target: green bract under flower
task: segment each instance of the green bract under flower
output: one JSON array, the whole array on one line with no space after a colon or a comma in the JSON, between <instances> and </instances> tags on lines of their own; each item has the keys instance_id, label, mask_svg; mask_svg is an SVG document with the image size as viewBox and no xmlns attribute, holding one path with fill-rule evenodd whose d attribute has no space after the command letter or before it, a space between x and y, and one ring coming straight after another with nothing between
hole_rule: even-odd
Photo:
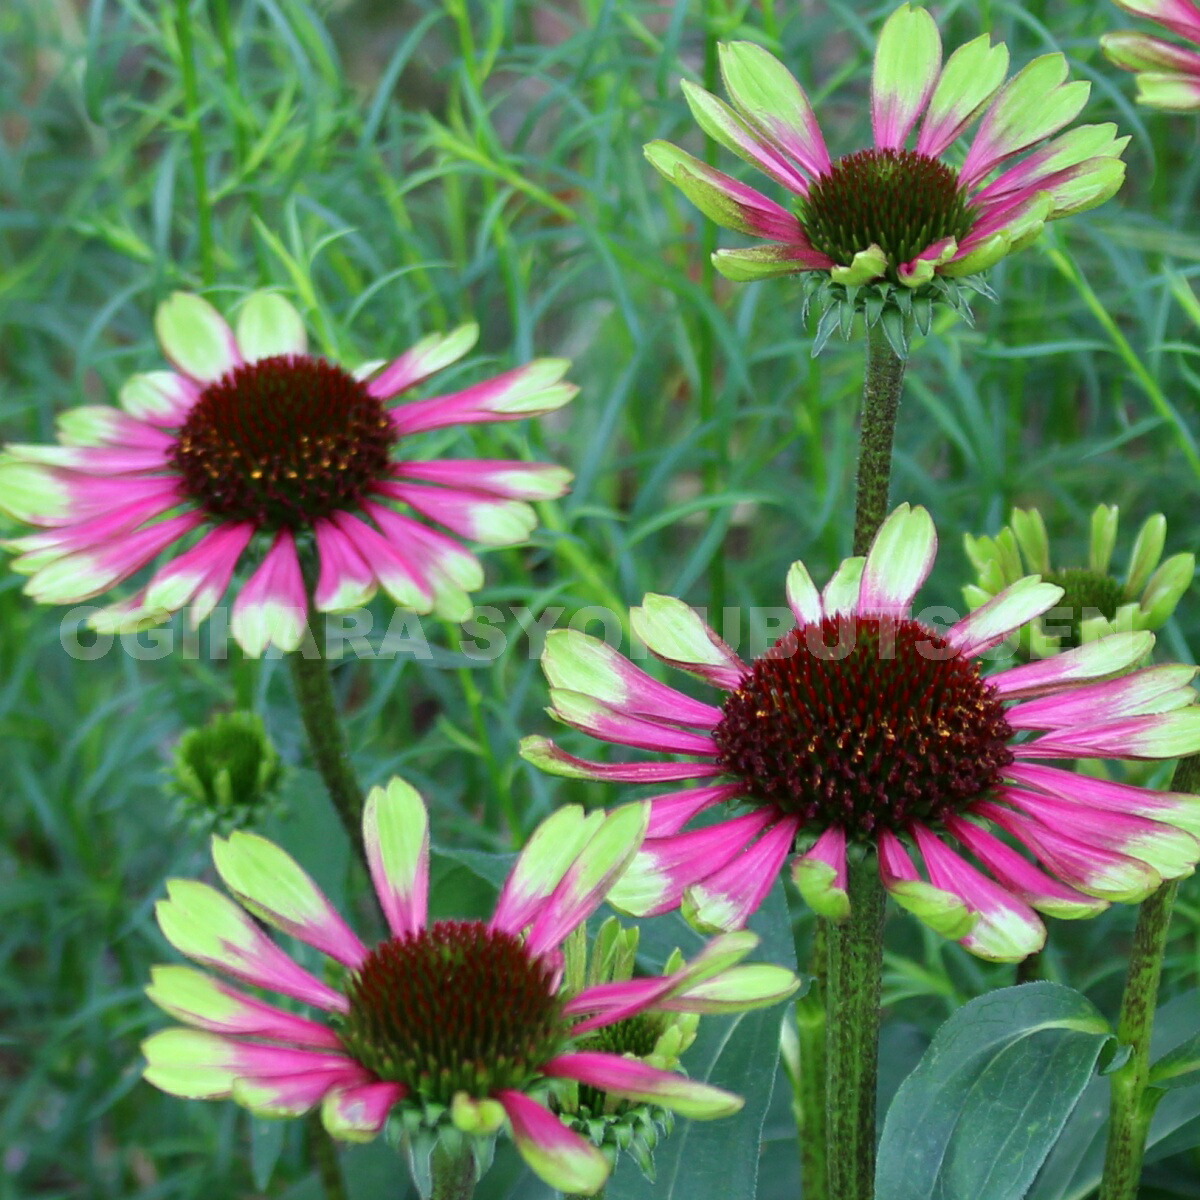
<instances>
[{"instance_id":1,"label":"green bract under flower","mask_svg":"<svg viewBox=\"0 0 1200 1200\"><path fill-rule=\"evenodd\" d=\"M963 589L967 604L974 610L1020 577L1034 572L1065 591L1058 605L1021 630L1018 651L1024 658L1038 658L1095 641L1109 633L1159 629L1168 619L1194 579L1195 555L1181 552L1161 562L1167 529L1162 514L1151 515L1138 532L1124 577L1109 574L1118 531L1119 509L1115 506L1099 505L1092 514L1086 565L1056 566L1051 560L1049 539L1039 510L1013 509L1008 524L994 536L966 537L966 551L977 572L976 583Z\"/></svg>"},{"instance_id":2,"label":"green bract under flower","mask_svg":"<svg viewBox=\"0 0 1200 1200\"><path fill-rule=\"evenodd\" d=\"M685 81L685 96L702 131L791 193L792 209L663 140L646 146L648 160L711 220L761 241L754 246L718 250L712 261L727 278L744 282L800 272L812 279L805 299L818 298L825 313L813 347L816 353L835 327L847 332L857 312L882 325L896 354L906 356L911 322L927 330L931 304L942 300L969 317L964 288L986 292L980 274L1038 237L1046 222L1100 205L1115 193L1125 176L1121 155L1127 142L1112 125L1082 126L1060 132L1077 117L1088 97L1089 84L1069 81L1065 56L1051 53L1034 60L1006 82L1008 50L982 36L958 48L944 63L938 26L927 10L906 3L893 12L879 35L870 87L874 146L833 160L808 96L780 61L751 41L720 46L721 75L731 104ZM979 125L969 147L955 149L976 120Z\"/></svg>"}]
</instances>

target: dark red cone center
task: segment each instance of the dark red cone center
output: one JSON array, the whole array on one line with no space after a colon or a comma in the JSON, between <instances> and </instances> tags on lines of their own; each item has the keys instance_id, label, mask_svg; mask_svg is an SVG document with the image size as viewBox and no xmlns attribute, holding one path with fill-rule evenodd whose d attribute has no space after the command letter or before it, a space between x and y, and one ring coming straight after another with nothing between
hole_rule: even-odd
<instances>
[{"instance_id":1,"label":"dark red cone center","mask_svg":"<svg viewBox=\"0 0 1200 1200\"><path fill-rule=\"evenodd\" d=\"M939 822L996 785L1013 756L1008 745L1012 732L994 687L983 679L975 662L962 656L934 631L916 622L839 616L792 631L755 662L739 688L723 703L724 717L714 733L723 767L744 782L751 800L798 816L814 831L840 824L851 838L869 840L880 827L900 831L914 821Z\"/></svg>"},{"instance_id":2,"label":"dark red cone center","mask_svg":"<svg viewBox=\"0 0 1200 1200\"><path fill-rule=\"evenodd\" d=\"M479 1099L501 1088L520 1088L565 1044L568 1032L550 963L530 955L519 938L476 922L441 921L416 935L394 938L375 947L345 988L351 1007L339 1032L347 1051L383 1079L403 1083L420 1096L435 1103L448 1104L459 1090Z\"/></svg>"},{"instance_id":3,"label":"dark red cone center","mask_svg":"<svg viewBox=\"0 0 1200 1200\"><path fill-rule=\"evenodd\" d=\"M236 367L203 391L180 432L173 459L188 492L213 515L234 520L248 520L265 527L304 528L336 511L356 508L374 483L386 475L395 435L386 407L347 371L316 357L283 355Z\"/></svg>"}]
</instances>

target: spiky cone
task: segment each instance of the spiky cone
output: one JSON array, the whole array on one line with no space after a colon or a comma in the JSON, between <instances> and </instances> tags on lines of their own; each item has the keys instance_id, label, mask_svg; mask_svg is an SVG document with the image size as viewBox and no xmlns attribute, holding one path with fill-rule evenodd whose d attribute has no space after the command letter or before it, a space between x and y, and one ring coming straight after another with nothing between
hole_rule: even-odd
<instances>
[{"instance_id":1,"label":"spiky cone","mask_svg":"<svg viewBox=\"0 0 1200 1200\"><path fill-rule=\"evenodd\" d=\"M180 966L156 967L148 996L185 1026L153 1034L144 1044L146 1080L179 1097L234 1100L260 1115L297 1116L319 1107L326 1129L343 1140L368 1141L392 1119L418 1160L417 1179L427 1177L428 1160L443 1140L458 1150L470 1138L476 1165L488 1162L490 1138L506 1127L529 1166L552 1187L588 1195L603 1187L611 1165L601 1150L564 1124L547 1106L556 1090L578 1084L702 1120L738 1111L741 1099L705 1083L581 1044L597 1032L647 1011L689 1011L729 1003L731 987L740 1005L761 984L737 966L755 942L740 934L716 938L695 958L665 977L598 985L570 995L563 990L562 941L598 907L639 848L649 819L646 805L628 805L608 815L564 806L536 830L502 889L494 914L485 921L428 921L429 841L425 805L413 789L398 778L369 795L362 826L370 874L391 934L372 948L362 942L294 860L267 839L243 831L213 841L214 864L233 899L200 882L173 880L156 910L160 928L174 948L219 976ZM291 959L259 926L261 920L326 955L338 982L328 982ZM318 1011L315 1017L285 1010L236 988L228 979L277 993Z\"/></svg>"},{"instance_id":2,"label":"spiky cone","mask_svg":"<svg viewBox=\"0 0 1200 1200\"><path fill-rule=\"evenodd\" d=\"M1178 112L1200 111L1200 7L1192 0L1115 0L1118 6L1135 16L1147 18L1169 32L1185 39L1183 44L1153 35L1130 31L1110 32L1101 37L1101 45L1108 59L1119 68L1135 73L1138 103L1149 107Z\"/></svg>"},{"instance_id":3,"label":"spiky cone","mask_svg":"<svg viewBox=\"0 0 1200 1200\"><path fill-rule=\"evenodd\" d=\"M1013 509L1008 522L994 537L966 535L964 548L976 571L976 582L963 588L964 599L974 610L1025 575L1036 574L1065 590L1059 604L1020 630L1019 652L1026 658L1039 658L1096 640L1111 633L1158 629L1169 619L1194 579L1195 555L1186 551L1162 560L1167 528L1163 514L1152 514L1138 530L1123 576L1110 573L1118 533L1119 507L1101 504L1094 510L1090 523L1086 566L1059 566L1053 562L1045 523L1038 509Z\"/></svg>"},{"instance_id":4,"label":"spiky cone","mask_svg":"<svg viewBox=\"0 0 1200 1200\"><path fill-rule=\"evenodd\" d=\"M872 324L881 320L897 355L906 356L909 318L927 331L934 301L945 300L970 316L960 284L982 291L981 273L1036 239L1046 223L1100 205L1118 190L1125 174L1121 154L1128 140L1111 124L1081 126L1062 132L1084 108L1090 84L1068 81L1067 59L1057 52L1036 58L1005 83L1009 51L984 35L958 48L944 64L937 23L925 9L906 4L893 11L878 37L871 83L872 146L832 160L812 105L799 83L773 55L751 41L721 44L720 69L730 104L686 81L682 84L693 115L706 134L759 170L789 194L786 206L663 140L646 146L648 160L712 221L762 241L752 247L717 250L712 259L719 272L738 282L801 273L810 281L806 295L826 305L814 353L838 325L847 334L857 310ZM978 129L963 154L955 147L978 119Z\"/></svg>"},{"instance_id":5,"label":"spiky cone","mask_svg":"<svg viewBox=\"0 0 1200 1200\"><path fill-rule=\"evenodd\" d=\"M639 916L681 909L701 929L739 928L757 907L792 854L792 878L814 911L838 921L848 916L848 859L869 861L896 902L982 958L1014 962L1041 948L1046 933L1037 911L1061 917L1088 917L1115 901L1135 903L1166 880L1189 874L1200 855L1200 798L1084 777L1055 763L1078 759L1170 759L1200 749L1200 713L1191 684L1196 667L1173 664L1134 670L1154 645L1150 632L1114 633L1045 660L984 673L987 652L1061 600L1062 588L1029 575L945 630L912 619L911 603L934 563L937 534L926 510L902 505L885 521L866 556L846 559L821 592L801 562L791 566L785 590L798 627L748 665L677 598L650 594L630 616L634 633L660 661L698 676L721 692L718 705L701 702L656 680L605 643L570 630L549 634L543 659L556 719L603 741L652 752L651 761L604 763L577 758L543 737L526 738L521 753L538 767L561 776L640 784L697 784L653 797L648 838L609 902ZM742 805L742 814L688 830L694 818L725 803Z\"/></svg>"},{"instance_id":6,"label":"spiky cone","mask_svg":"<svg viewBox=\"0 0 1200 1200\"><path fill-rule=\"evenodd\" d=\"M651 1009L646 1009L598 1029L583 1040L580 1048L616 1054L659 1070L680 1071L680 1058L695 1040L701 1014L733 1014L782 1002L799 990L799 981L790 970L766 962L734 966ZM631 1156L649 1181L655 1178L654 1151L660 1139L673 1131L673 1113L663 1105L635 1101L585 1084L575 1084L555 1095L552 1105L564 1121L604 1151L613 1163L623 1150ZM589 954L586 927L580 926L564 943L564 990L571 995L606 987L620 995L620 985L633 981L640 933L636 927L624 928L616 918L610 918L598 929ZM683 954L676 948L663 968L662 977L671 978L685 967ZM743 932L734 936L747 938L746 947L757 945L757 936Z\"/></svg>"},{"instance_id":7,"label":"spiky cone","mask_svg":"<svg viewBox=\"0 0 1200 1200\"><path fill-rule=\"evenodd\" d=\"M60 415L58 445L8 445L0 457L0 511L40 531L8 542L13 569L30 576L24 591L39 602L76 605L100 596L158 563L134 594L98 611L91 624L112 631L153 623L186 608L196 626L231 592L230 632L248 655L259 656L271 645L290 652L302 645L309 602L300 553L313 556L313 604L320 613L358 608L380 590L399 607L461 621L471 610L470 593L483 585L482 564L457 538L499 547L525 541L537 521L528 501L557 497L567 489L570 473L552 464L497 460L421 459L416 435L449 427L522 419L558 409L578 390L563 380L567 361L545 358L447 394L396 402L469 352L478 335L475 324L427 336L395 360L348 369L309 352L303 320L283 296L255 291L241 303L234 329L206 299L178 292L158 307L154 325L170 369L135 375L120 389L119 406L89 405ZM252 568L244 583L232 582L241 566Z\"/></svg>"}]
</instances>

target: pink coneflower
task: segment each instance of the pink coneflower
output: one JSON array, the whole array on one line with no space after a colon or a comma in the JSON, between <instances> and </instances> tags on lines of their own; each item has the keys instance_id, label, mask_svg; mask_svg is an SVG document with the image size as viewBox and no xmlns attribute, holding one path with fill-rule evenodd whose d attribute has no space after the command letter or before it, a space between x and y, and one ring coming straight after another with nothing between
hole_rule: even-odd
<instances>
[{"instance_id":1,"label":"pink coneflower","mask_svg":"<svg viewBox=\"0 0 1200 1200\"><path fill-rule=\"evenodd\" d=\"M1183 37L1191 45L1183 45L1151 35L1122 31L1101 36L1101 45L1107 57L1117 66L1136 73L1137 101L1146 106L1179 112L1200 110L1200 7L1192 0L1115 0L1119 7L1134 15L1148 18L1172 33Z\"/></svg>"},{"instance_id":2,"label":"pink coneflower","mask_svg":"<svg viewBox=\"0 0 1200 1200\"><path fill-rule=\"evenodd\" d=\"M936 279L975 275L1037 238L1045 222L1098 205L1116 193L1125 172L1119 157L1128 139L1115 137L1115 125L1082 126L1045 141L1076 118L1088 97L1090 84L1067 81L1068 66L1062 53L1040 56L1005 83L1009 52L984 35L957 49L943 66L938 26L927 10L906 4L894 11L879 35L870 90L874 146L832 160L814 111L800 84L772 54L748 41L720 46L721 73L733 107L686 81L683 86L692 113L705 132L791 193L789 208L661 140L646 146L648 159L711 219L729 228L767 241L748 249L723 249L713 255L717 269L735 281L799 272L824 272L833 283L855 288L878 281L910 292ZM964 155L954 155L953 147L978 118L980 126Z\"/></svg>"},{"instance_id":3,"label":"pink coneflower","mask_svg":"<svg viewBox=\"0 0 1200 1200\"><path fill-rule=\"evenodd\" d=\"M522 754L544 769L564 776L642 783L701 780L701 785L654 798L648 839L609 901L641 915L679 907L703 928L738 928L757 907L798 843L792 876L812 908L834 918L847 914L847 856L876 852L882 882L899 903L983 958L1016 961L1040 947L1046 933L1034 909L1063 917L1092 915L1112 901L1137 901L1163 881L1189 873L1200 855L1200 799L1079 775L1054 763L1077 758L1164 759L1200 750L1200 709L1193 707L1193 666L1168 665L1130 671L1154 645L1151 632L1116 633L1054 657L984 676L980 656L1059 601L1063 590L1030 575L940 632L912 618L911 602L933 565L937 536L927 511L902 505L884 522L867 556L846 559L821 593L799 562L788 572L787 595L798 626L761 657L746 665L681 601L651 594L632 615L633 629L655 656L723 690L720 706L703 703L658 682L604 643L567 630L549 635L543 660L558 720L609 742L659 752L657 761L605 765L576 758L542 738L527 739ZM745 814L682 833L695 816L723 802L740 802Z\"/></svg>"},{"instance_id":4,"label":"pink coneflower","mask_svg":"<svg viewBox=\"0 0 1200 1200\"><path fill-rule=\"evenodd\" d=\"M270 645L293 651L302 641L309 602L302 562L312 560L314 606L322 613L358 607L381 588L398 606L460 620L470 612L469 592L483 586L481 563L454 538L422 522L425 518L460 536L492 546L524 541L537 521L527 501L563 495L571 475L558 466L517 461L413 458L410 437L454 425L514 420L549 412L568 402L578 389L562 381L566 360L541 359L452 393L395 405L395 399L462 357L477 340L474 324L426 337L390 364L370 364L353 372L308 352L305 327L294 307L276 293L256 292L243 301L234 331L212 305L197 295L177 293L159 307L154 322L163 353L175 370L134 375L120 391L120 407L90 406L70 410L59 417L59 445L9 445L0 464L0 510L44 531L6 543L20 554L12 567L30 576L25 591L40 603L75 604L101 595L165 555L167 559L133 597L100 612L96 625L120 628L189 608L196 624L212 613L244 560L256 565L234 601L230 629L248 654L259 655Z\"/></svg>"},{"instance_id":5,"label":"pink coneflower","mask_svg":"<svg viewBox=\"0 0 1200 1200\"><path fill-rule=\"evenodd\" d=\"M649 1011L738 1011L785 998L797 987L791 972L765 964L735 966L758 941L750 934L714 939L700 955L669 975L600 985L570 995L563 991L561 942L595 910L640 846L649 816L645 805L629 805L608 814L564 807L540 826L512 869L490 921L427 921L429 874L428 816L418 793L398 778L369 795L362 825L370 873L392 936L371 948L358 939L306 874L281 848L254 834L239 832L213 842L215 867L238 904L201 882L173 880L156 911L162 932L182 954L233 979L296 999L320 1011L318 1019L286 1011L184 965L156 967L148 994L165 1011L192 1028L165 1029L144 1042L148 1081L184 1098L231 1098L262 1115L299 1115L320 1106L325 1127L338 1138L369 1141L395 1112L407 1128L452 1125L462 1133L490 1136L507 1123L521 1153L539 1176L564 1191L589 1194L602 1187L611 1167L599 1149L564 1125L542 1100L571 1082L701 1119L723 1116L740 1109L741 1099L711 1086L587 1045L588 1036ZM263 932L254 918L267 922L340 964L340 981L333 984L301 967Z\"/></svg>"}]
</instances>

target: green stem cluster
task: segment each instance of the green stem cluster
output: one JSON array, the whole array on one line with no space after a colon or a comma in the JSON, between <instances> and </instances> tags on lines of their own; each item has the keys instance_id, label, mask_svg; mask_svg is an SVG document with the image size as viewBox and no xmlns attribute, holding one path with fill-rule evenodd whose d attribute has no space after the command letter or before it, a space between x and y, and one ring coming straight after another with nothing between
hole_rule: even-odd
<instances>
[{"instance_id":1,"label":"green stem cluster","mask_svg":"<svg viewBox=\"0 0 1200 1200\"><path fill-rule=\"evenodd\" d=\"M1177 884L1171 880L1140 905L1117 1029L1118 1041L1132 1050L1127 1063L1110 1075L1111 1097L1109 1132L1099 1200L1136 1200L1150 1123L1163 1092L1149 1087L1150 1047L1160 979ZM1172 790L1190 793L1200 792L1200 755L1180 760L1171 785Z\"/></svg>"}]
</instances>

